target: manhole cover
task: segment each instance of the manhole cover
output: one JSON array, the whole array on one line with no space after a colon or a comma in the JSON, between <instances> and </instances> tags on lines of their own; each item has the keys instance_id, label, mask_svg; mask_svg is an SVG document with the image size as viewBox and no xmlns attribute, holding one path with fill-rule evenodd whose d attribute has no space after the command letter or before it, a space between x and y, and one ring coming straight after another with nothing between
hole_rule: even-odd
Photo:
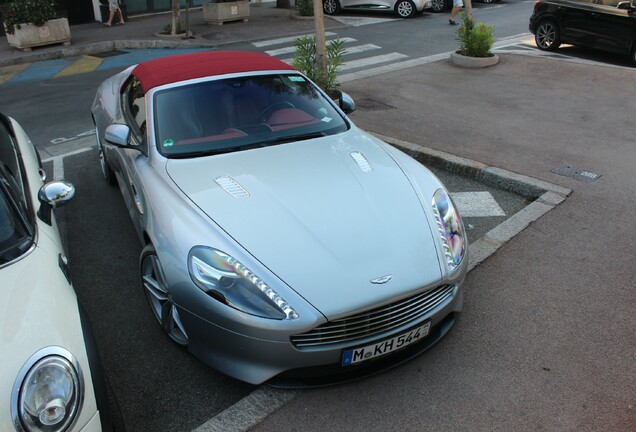
<instances>
[{"instance_id":1,"label":"manhole cover","mask_svg":"<svg viewBox=\"0 0 636 432\"><path fill-rule=\"evenodd\" d=\"M602 174L595 173L589 170L581 169L569 164L565 164L551 170L551 172L564 176L568 177L573 178L579 181L590 183L599 178Z\"/></svg>"}]
</instances>

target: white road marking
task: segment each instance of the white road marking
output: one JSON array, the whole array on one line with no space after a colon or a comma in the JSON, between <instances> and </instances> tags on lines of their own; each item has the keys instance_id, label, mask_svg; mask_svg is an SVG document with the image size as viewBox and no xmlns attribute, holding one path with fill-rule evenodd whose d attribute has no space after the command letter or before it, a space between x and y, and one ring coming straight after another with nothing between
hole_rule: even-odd
<instances>
[{"instance_id":1,"label":"white road marking","mask_svg":"<svg viewBox=\"0 0 636 432\"><path fill-rule=\"evenodd\" d=\"M378 46L373 44L364 44L362 45L361 45L350 47L345 48L344 55L355 54L371 50L379 49L382 48Z\"/></svg>"},{"instance_id":2,"label":"white road marking","mask_svg":"<svg viewBox=\"0 0 636 432\"><path fill-rule=\"evenodd\" d=\"M268 46L277 45L288 43L293 43L297 39L304 36L314 36L313 32L310 34L288 37L273 39L262 41L253 42L252 45L259 48ZM325 32L325 36L328 37L332 36L336 36L336 33L330 32Z\"/></svg>"},{"instance_id":3,"label":"white road marking","mask_svg":"<svg viewBox=\"0 0 636 432\"><path fill-rule=\"evenodd\" d=\"M83 153L92 149L92 147L87 147L76 150L60 155L49 158L42 160L42 163L53 162L53 180L60 180L64 178L64 167L63 162L65 157Z\"/></svg>"},{"instance_id":4,"label":"white road marking","mask_svg":"<svg viewBox=\"0 0 636 432\"><path fill-rule=\"evenodd\" d=\"M461 192L451 193L453 200L457 206L458 210L462 217L483 217L506 216L506 214L492 195L488 192L484 191L485 192Z\"/></svg>"},{"instance_id":5,"label":"white road marking","mask_svg":"<svg viewBox=\"0 0 636 432\"><path fill-rule=\"evenodd\" d=\"M356 68L361 68L365 66L378 64L390 62L408 57L407 55L399 53L394 52L389 54L374 56L342 63L340 71L344 71Z\"/></svg>"},{"instance_id":6,"label":"white road marking","mask_svg":"<svg viewBox=\"0 0 636 432\"><path fill-rule=\"evenodd\" d=\"M367 25L379 24L398 20L403 18L371 18L359 17L337 16L330 16L329 18L333 19L343 24L357 27Z\"/></svg>"},{"instance_id":7,"label":"white road marking","mask_svg":"<svg viewBox=\"0 0 636 432\"><path fill-rule=\"evenodd\" d=\"M265 53L271 56L278 56L286 54L295 53L296 51L296 47L294 46L287 46L289 47L285 47L271 50L266 50ZM356 42L357 40L353 38L348 37L340 38L340 40L346 43Z\"/></svg>"}]
</instances>

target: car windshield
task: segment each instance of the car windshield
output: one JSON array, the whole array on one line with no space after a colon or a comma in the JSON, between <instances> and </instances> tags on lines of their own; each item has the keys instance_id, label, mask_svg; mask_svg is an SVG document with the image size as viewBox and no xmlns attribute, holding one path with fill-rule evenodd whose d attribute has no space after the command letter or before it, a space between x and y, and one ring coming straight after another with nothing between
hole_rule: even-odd
<instances>
[{"instance_id":1,"label":"car windshield","mask_svg":"<svg viewBox=\"0 0 636 432\"><path fill-rule=\"evenodd\" d=\"M215 80L158 91L154 98L154 116L156 140L159 151L167 157L192 157L236 151L335 134L346 131L349 126L346 120L318 90L303 76L294 73L289 74L261 75Z\"/></svg>"},{"instance_id":2,"label":"car windshield","mask_svg":"<svg viewBox=\"0 0 636 432\"><path fill-rule=\"evenodd\" d=\"M11 175L7 173L4 166L0 164L0 266L17 258L27 251L30 247L34 239L24 214L22 214L23 210L16 200L17 185Z\"/></svg>"}]
</instances>

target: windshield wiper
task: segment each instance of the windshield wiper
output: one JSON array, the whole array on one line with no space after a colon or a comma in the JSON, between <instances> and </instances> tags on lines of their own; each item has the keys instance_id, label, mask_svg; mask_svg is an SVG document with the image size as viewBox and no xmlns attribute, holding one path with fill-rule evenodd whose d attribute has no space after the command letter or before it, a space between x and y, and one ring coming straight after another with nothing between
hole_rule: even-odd
<instances>
[{"instance_id":1,"label":"windshield wiper","mask_svg":"<svg viewBox=\"0 0 636 432\"><path fill-rule=\"evenodd\" d=\"M264 141L259 144L263 145L278 144L290 142L295 141L299 141L317 138L325 136L325 132L312 132L314 133L299 134L280 137L274 138L270 140Z\"/></svg>"}]
</instances>

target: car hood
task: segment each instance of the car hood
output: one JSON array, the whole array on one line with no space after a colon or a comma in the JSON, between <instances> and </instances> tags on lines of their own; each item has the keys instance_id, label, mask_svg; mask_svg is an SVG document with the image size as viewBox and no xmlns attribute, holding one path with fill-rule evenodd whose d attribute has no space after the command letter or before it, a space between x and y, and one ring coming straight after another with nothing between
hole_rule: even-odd
<instances>
[{"instance_id":1,"label":"car hood","mask_svg":"<svg viewBox=\"0 0 636 432\"><path fill-rule=\"evenodd\" d=\"M409 181L396 163L375 139L354 129L346 134L190 160L168 160L167 173L182 191L204 212L251 254L326 316L331 319L405 296L440 280L441 274L436 245L422 204Z\"/></svg>"}]
</instances>

